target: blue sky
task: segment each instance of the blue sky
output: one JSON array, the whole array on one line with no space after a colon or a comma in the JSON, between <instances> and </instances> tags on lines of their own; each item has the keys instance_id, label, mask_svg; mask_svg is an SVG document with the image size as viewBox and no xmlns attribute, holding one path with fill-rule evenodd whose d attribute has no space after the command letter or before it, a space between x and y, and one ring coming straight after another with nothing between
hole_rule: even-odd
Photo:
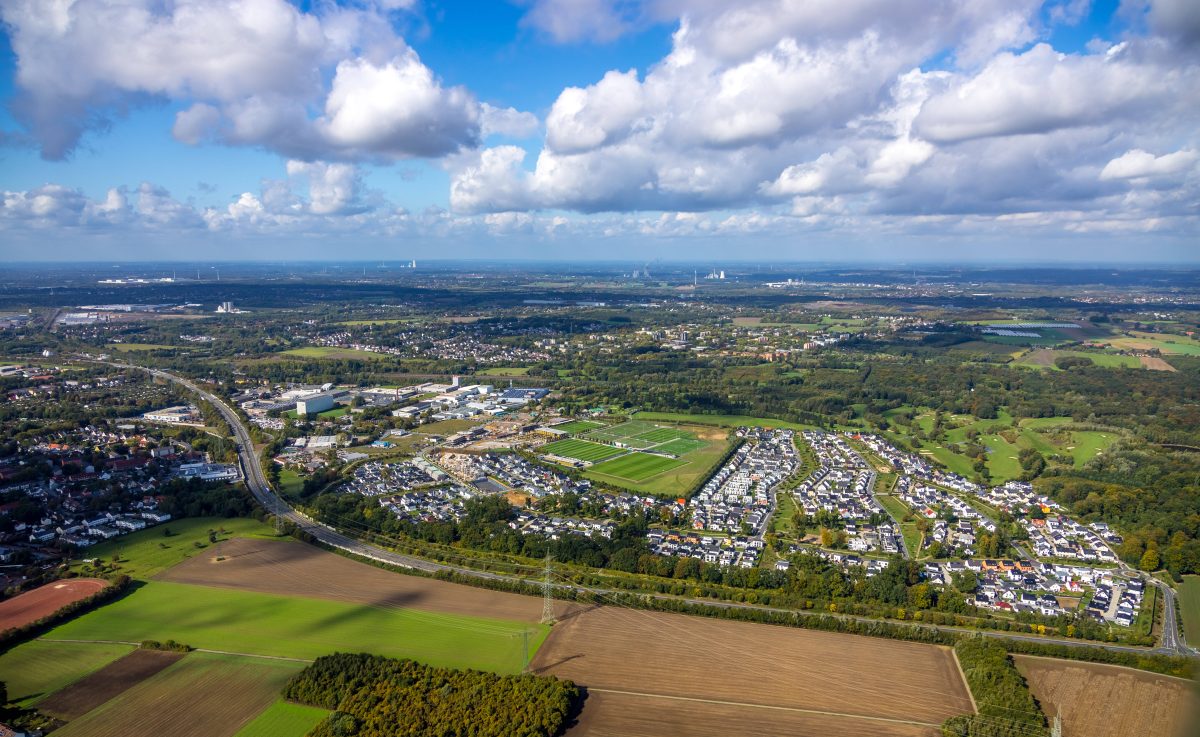
<instances>
[{"instance_id":1,"label":"blue sky","mask_svg":"<svg viewBox=\"0 0 1200 737\"><path fill-rule=\"evenodd\" d=\"M0 254L13 258L193 258L198 247L216 258L292 256L471 256L574 257L580 244L604 256L822 258L841 253L862 259L1195 261L1199 213L1200 9L1188 0L984 0L969 7L951 0L750 0L735 4L706 0L524 0L520 2L209 0L75 0L56 13L38 0L0 0L0 135Z\"/></svg>"}]
</instances>

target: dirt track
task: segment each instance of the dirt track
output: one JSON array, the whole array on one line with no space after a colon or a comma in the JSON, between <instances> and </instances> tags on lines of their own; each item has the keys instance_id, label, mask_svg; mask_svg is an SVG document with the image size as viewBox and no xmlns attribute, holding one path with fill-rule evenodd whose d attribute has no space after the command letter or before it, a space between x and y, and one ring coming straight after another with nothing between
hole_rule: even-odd
<instances>
[{"instance_id":1,"label":"dirt track","mask_svg":"<svg viewBox=\"0 0 1200 737\"><path fill-rule=\"evenodd\" d=\"M532 663L533 671L569 678L593 690L579 724L570 734L687 735L751 734L828 735L904 735L937 734L936 726L948 717L973 710L951 650L943 647L773 626L604 607L594 609L558 623Z\"/></svg>"},{"instance_id":2,"label":"dirt track","mask_svg":"<svg viewBox=\"0 0 1200 737\"><path fill-rule=\"evenodd\" d=\"M156 674L184 656L180 653L149 650L136 650L101 669L55 693L37 705L39 711L65 721L75 719L108 701L131 687Z\"/></svg>"},{"instance_id":3,"label":"dirt track","mask_svg":"<svg viewBox=\"0 0 1200 737\"><path fill-rule=\"evenodd\" d=\"M1154 735L1160 737L1190 737L1196 733L1187 729L1200 723L1200 706L1192 685L1185 681L1142 671L1107 665L1066 661L1017 655L1014 659L1049 718L1059 714L1062 720L1064 737L1129 737L1133 735Z\"/></svg>"},{"instance_id":4,"label":"dirt track","mask_svg":"<svg viewBox=\"0 0 1200 737\"><path fill-rule=\"evenodd\" d=\"M539 598L488 590L416 576L401 575L351 560L302 543L238 538L226 541L160 575L161 580L275 594L304 596L390 607L402 606L422 610L536 623L542 615L542 602ZM569 602L556 602L556 612L560 617L583 607Z\"/></svg>"},{"instance_id":5,"label":"dirt track","mask_svg":"<svg viewBox=\"0 0 1200 737\"><path fill-rule=\"evenodd\" d=\"M0 603L0 631L25 625L38 620L73 602L86 598L104 589L109 584L101 579L81 578L54 581Z\"/></svg>"}]
</instances>

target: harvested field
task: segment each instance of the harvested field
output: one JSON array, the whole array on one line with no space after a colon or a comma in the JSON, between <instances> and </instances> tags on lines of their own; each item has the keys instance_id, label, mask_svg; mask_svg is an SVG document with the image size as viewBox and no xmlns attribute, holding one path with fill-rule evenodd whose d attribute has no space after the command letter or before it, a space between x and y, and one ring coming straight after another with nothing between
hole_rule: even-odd
<instances>
[{"instance_id":1,"label":"harvested field","mask_svg":"<svg viewBox=\"0 0 1200 737\"><path fill-rule=\"evenodd\" d=\"M38 704L39 711L65 721L73 720L100 706L135 685L158 673L183 657L183 653L148 650L137 650L59 691Z\"/></svg>"},{"instance_id":2,"label":"harvested field","mask_svg":"<svg viewBox=\"0 0 1200 737\"><path fill-rule=\"evenodd\" d=\"M1178 370L1160 357L1140 356L1139 359L1142 367L1151 370L1175 372Z\"/></svg>"},{"instance_id":3,"label":"harvested field","mask_svg":"<svg viewBox=\"0 0 1200 737\"><path fill-rule=\"evenodd\" d=\"M934 728L914 725L746 706L694 702L592 690L589 694L577 723L566 732L567 737L724 737L735 735L742 737L864 737L931 737L939 733Z\"/></svg>"},{"instance_id":4,"label":"harvested field","mask_svg":"<svg viewBox=\"0 0 1200 737\"><path fill-rule=\"evenodd\" d=\"M1048 717L1061 716L1064 737L1127 737L1131 735L1160 735L1164 737L1183 737L1200 717L1200 706L1192 685L1186 681L1137 670L1107 665L1066 661L1017 655L1014 659Z\"/></svg>"},{"instance_id":5,"label":"harvested field","mask_svg":"<svg viewBox=\"0 0 1200 737\"><path fill-rule=\"evenodd\" d=\"M55 732L58 737L214 737L230 737L276 701L281 688L290 677L304 667L304 663L192 653L178 663L139 684Z\"/></svg>"},{"instance_id":6,"label":"harvested field","mask_svg":"<svg viewBox=\"0 0 1200 737\"><path fill-rule=\"evenodd\" d=\"M534 672L568 678L588 688L590 696L573 734L637 734L672 735L745 734L746 723L761 724L762 734L817 735L861 734L935 735L944 719L973 709L952 651L938 646L672 614L601 607L570 617L556 625L531 665ZM635 704L646 704L643 714L633 710Z\"/></svg>"},{"instance_id":7,"label":"harvested field","mask_svg":"<svg viewBox=\"0 0 1200 737\"><path fill-rule=\"evenodd\" d=\"M86 578L76 578L51 582L0 603L0 631L23 626L52 614L64 606L88 597L104 589L109 584L102 579Z\"/></svg>"},{"instance_id":8,"label":"harvested field","mask_svg":"<svg viewBox=\"0 0 1200 737\"><path fill-rule=\"evenodd\" d=\"M401 606L425 611L531 622L540 621L542 599L390 572L297 542L244 539L231 539L159 576L159 580L264 593L327 599L342 602L392 607ZM555 602L560 617L582 606L569 602Z\"/></svg>"}]
</instances>

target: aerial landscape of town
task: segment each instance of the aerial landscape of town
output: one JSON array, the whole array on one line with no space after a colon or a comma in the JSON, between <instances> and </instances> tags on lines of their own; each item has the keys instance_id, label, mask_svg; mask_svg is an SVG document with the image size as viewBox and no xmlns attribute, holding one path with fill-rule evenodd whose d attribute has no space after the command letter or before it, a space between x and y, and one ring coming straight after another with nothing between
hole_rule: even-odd
<instances>
[{"instance_id":1,"label":"aerial landscape of town","mask_svg":"<svg viewBox=\"0 0 1200 737\"><path fill-rule=\"evenodd\" d=\"M0 737L1200 737L1200 1L1181 0L0 0Z\"/></svg>"}]
</instances>

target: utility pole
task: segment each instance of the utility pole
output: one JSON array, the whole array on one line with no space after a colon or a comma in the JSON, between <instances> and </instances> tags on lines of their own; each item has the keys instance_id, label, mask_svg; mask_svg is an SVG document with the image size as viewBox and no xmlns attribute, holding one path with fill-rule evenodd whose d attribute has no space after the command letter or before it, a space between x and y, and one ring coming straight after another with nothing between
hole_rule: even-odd
<instances>
[{"instance_id":1,"label":"utility pole","mask_svg":"<svg viewBox=\"0 0 1200 737\"><path fill-rule=\"evenodd\" d=\"M543 612L540 621L543 624L554 624L556 620L554 612L551 584L551 563L552 559L549 551L547 551L545 559L545 564L543 586Z\"/></svg>"}]
</instances>

